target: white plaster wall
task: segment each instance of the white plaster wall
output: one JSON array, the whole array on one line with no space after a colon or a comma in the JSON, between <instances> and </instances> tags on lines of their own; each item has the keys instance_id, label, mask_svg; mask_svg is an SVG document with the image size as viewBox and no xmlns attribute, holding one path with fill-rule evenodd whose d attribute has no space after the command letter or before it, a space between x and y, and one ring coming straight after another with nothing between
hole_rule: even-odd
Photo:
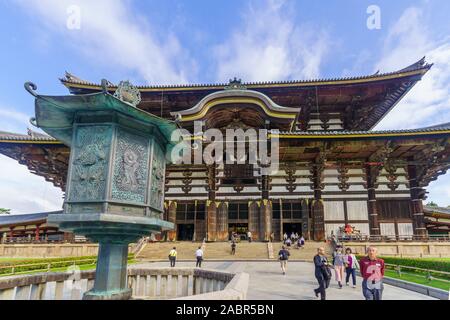
<instances>
[{"instance_id":1,"label":"white plaster wall","mask_svg":"<svg viewBox=\"0 0 450 320\"><path fill-rule=\"evenodd\" d=\"M368 220L368 209L367 202L365 201L347 201L347 214L348 220Z\"/></svg>"},{"instance_id":2,"label":"white plaster wall","mask_svg":"<svg viewBox=\"0 0 450 320\"><path fill-rule=\"evenodd\" d=\"M393 223L380 223L380 234L383 236L395 236L395 224Z\"/></svg>"},{"instance_id":3,"label":"white plaster wall","mask_svg":"<svg viewBox=\"0 0 450 320\"><path fill-rule=\"evenodd\" d=\"M325 221L330 220L340 220L344 221L345 220L344 209L344 205L343 201L324 201L324 219Z\"/></svg>"}]
</instances>

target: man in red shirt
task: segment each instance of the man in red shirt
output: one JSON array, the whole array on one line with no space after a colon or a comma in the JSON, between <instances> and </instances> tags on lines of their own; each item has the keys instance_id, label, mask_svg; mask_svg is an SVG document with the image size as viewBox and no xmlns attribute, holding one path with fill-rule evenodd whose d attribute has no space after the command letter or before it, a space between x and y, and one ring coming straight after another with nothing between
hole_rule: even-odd
<instances>
[{"instance_id":1,"label":"man in red shirt","mask_svg":"<svg viewBox=\"0 0 450 320\"><path fill-rule=\"evenodd\" d=\"M382 280L384 276L384 270L385 266L384 261L385 260L377 258L377 249L371 246L367 250L368 255L360 260L360 273L363 278L362 287L363 294L366 300L382 300L383 285Z\"/></svg>"}]
</instances>

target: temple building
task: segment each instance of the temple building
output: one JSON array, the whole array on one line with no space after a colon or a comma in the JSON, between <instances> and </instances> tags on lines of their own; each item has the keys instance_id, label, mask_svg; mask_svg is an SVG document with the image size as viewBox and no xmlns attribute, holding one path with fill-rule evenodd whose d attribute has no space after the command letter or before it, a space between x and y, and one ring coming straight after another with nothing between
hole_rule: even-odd
<instances>
[{"instance_id":1,"label":"temple building","mask_svg":"<svg viewBox=\"0 0 450 320\"><path fill-rule=\"evenodd\" d=\"M426 73L433 66L422 60L396 72L349 78L295 81L243 83L236 79L223 84L156 86L138 86L141 98L138 108L163 118L175 120L195 138L203 133L195 131L195 121L201 121L203 129L267 129L267 139L276 139L279 143L279 170L269 175L262 173L261 166L253 164L168 164L165 174L165 219L175 223L176 229L166 235L168 240L227 241L232 231L244 235L250 230L255 241L280 240L285 233L297 232L307 239L322 240L329 236L338 234L343 226L350 224L363 236L380 236L410 239L425 237L430 233L448 234L450 225L425 216L422 202L426 197L428 184L446 172L450 166L450 123L417 129L376 131L372 130ZM31 131L25 135L0 132L0 152L26 166L33 173L43 177L65 191L70 149L62 143L49 136ZM67 72L61 82L74 95L92 94L105 89L102 85L85 81ZM106 81L107 90L113 93L118 86Z\"/></svg>"},{"instance_id":2,"label":"temple building","mask_svg":"<svg viewBox=\"0 0 450 320\"><path fill-rule=\"evenodd\" d=\"M29 214L13 215L7 214L0 216L0 243L4 243L8 240L14 239L15 242L22 242L61 241L69 241L73 240L73 234L61 232L57 227L48 225L47 222L47 218L49 214L60 213L63 211L58 211L54 212L42 212Z\"/></svg>"}]
</instances>

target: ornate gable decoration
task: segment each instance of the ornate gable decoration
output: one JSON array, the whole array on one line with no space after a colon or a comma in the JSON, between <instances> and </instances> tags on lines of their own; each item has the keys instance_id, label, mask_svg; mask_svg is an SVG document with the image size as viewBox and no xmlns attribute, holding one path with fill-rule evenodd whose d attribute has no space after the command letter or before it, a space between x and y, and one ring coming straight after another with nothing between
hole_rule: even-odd
<instances>
[{"instance_id":1,"label":"ornate gable decoration","mask_svg":"<svg viewBox=\"0 0 450 320\"><path fill-rule=\"evenodd\" d=\"M135 107L141 102L141 95L139 90L128 81L121 81L118 86L117 90L115 91L114 96L115 97Z\"/></svg>"},{"instance_id":2,"label":"ornate gable decoration","mask_svg":"<svg viewBox=\"0 0 450 320\"><path fill-rule=\"evenodd\" d=\"M231 122L223 128L226 129L241 129L246 130L251 128L251 127L247 125L239 118L233 118L232 122Z\"/></svg>"},{"instance_id":3,"label":"ornate gable decoration","mask_svg":"<svg viewBox=\"0 0 450 320\"><path fill-rule=\"evenodd\" d=\"M229 85L224 88L226 90L246 90L247 88L246 86L242 85L241 79L238 80L235 76L234 79L230 79L229 81Z\"/></svg>"}]
</instances>

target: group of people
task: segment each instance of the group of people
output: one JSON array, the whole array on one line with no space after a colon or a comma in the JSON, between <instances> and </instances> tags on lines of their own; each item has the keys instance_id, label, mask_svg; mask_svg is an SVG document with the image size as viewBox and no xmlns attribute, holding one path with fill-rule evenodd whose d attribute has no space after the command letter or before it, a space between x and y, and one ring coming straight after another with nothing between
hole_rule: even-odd
<instances>
[{"instance_id":1,"label":"group of people","mask_svg":"<svg viewBox=\"0 0 450 320\"><path fill-rule=\"evenodd\" d=\"M384 276L384 260L377 257L377 249L374 247L369 247L367 251L367 256L361 258L359 262L350 248L346 249L343 255L341 246L337 248L333 255L332 263L329 263L323 247L320 247L313 259L315 268L315 276L320 286L314 290L315 295L323 300L326 300L326 290L329 286L332 275L331 269L333 268L335 272L335 278L338 283L338 286L341 290L344 276L344 269L346 274L345 279L347 287L349 284L350 277L352 277L352 287L356 289L356 270L359 269L362 279L362 291L366 300L382 300L383 283L382 280Z\"/></svg>"},{"instance_id":2,"label":"group of people","mask_svg":"<svg viewBox=\"0 0 450 320\"><path fill-rule=\"evenodd\" d=\"M201 246L200 245L196 251L195 250L196 263L196 267L200 267L201 269L201 266L203 259L204 252ZM170 267L175 267L177 255L177 252L176 247L174 247L170 250L168 258L169 256Z\"/></svg>"},{"instance_id":3,"label":"group of people","mask_svg":"<svg viewBox=\"0 0 450 320\"><path fill-rule=\"evenodd\" d=\"M299 236L299 234L297 233L292 232L290 236L289 237L287 233L284 233L283 240L283 242L286 247L290 247L295 244L297 249L302 248L303 248L305 243L305 240L303 236Z\"/></svg>"},{"instance_id":4,"label":"group of people","mask_svg":"<svg viewBox=\"0 0 450 320\"><path fill-rule=\"evenodd\" d=\"M319 247L313 259L315 270L315 277L318 281L319 287L313 290L316 297L320 296L321 300L326 300L326 289L329 287L332 276L332 268L335 272L335 278L338 284L338 288L342 290L345 270L345 284L349 286L350 276L352 281L352 287L356 289L356 271L358 268L363 279L362 284L362 291L366 300L382 300L383 285L382 280L384 276L384 260L377 257L377 249L374 247L369 247L367 251L367 255L358 261L356 257L352 252L351 248L346 248L345 255L342 251L342 247L338 247L333 254L332 262L330 264L325 254L325 248ZM289 250L283 245L278 254L282 272L285 276L287 269L287 264L290 254Z\"/></svg>"},{"instance_id":5,"label":"group of people","mask_svg":"<svg viewBox=\"0 0 450 320\"><path fill-rule=\"evenodd\" d=\"M324 247L319 247L316 254L313 259L315 269L314 274L320 286L314 290L314 294L322 300L326 300L326 290L329 286L332 278L332 273L331 269L334 269L335 277L339 289L343 289L344 271L346 287L350 285L350 276L351 278L352 287L356 289L356 270L360 270L361 277L363 278L362 285L362 291L366 300L382 300L383 280L385 267L384 260L377 257L377 249L372 246L367 249L367 255L359 260L356 257L352 252L351 248L346 248L344 254L342 247L337 247L333 253L331 264L326 256ZM279 251L278 257L283 275L287 273L287 265L290 255L288 248L283 244ZM195 251L196 263L196 267L201 267L204 253L201 246ZM169 253L170 266L175 268L177 254L176 247L173 247ZM236 250L236 241L231 241L231 254L234 255Z\"/></svg>"},{"instance_id":6,"label":"group of people","mask_svg":"<svg viewBox=\"0 0 450 320\"><path fill-rule=\"evenodd\" d=\"M240 236L237 232L233 231L232 230L230 238L231 242L237 242L241 240ZM246 235L247 237L248 242L251 243L252 241L252 235L251 231L247 231Z\"/></svg>"}]
</instances>

